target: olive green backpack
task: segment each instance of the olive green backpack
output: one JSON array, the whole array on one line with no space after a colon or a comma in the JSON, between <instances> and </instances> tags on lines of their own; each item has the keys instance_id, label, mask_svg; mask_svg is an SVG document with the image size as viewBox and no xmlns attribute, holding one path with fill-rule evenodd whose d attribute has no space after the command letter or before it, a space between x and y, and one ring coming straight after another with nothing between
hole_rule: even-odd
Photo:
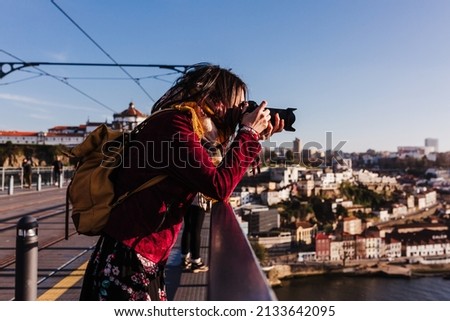
<instances>
[{"instance_id":1,"label":"olive green backpack","mask_svg":"<svg viewBox=\"0 0 450 321\"><path fill-rule=\"evenodd\" d=\"M121 131L112 130L103 124L98 127L80 144L71 149L66 155L72 158L76 158L78 162L73 176L67 188L66 207L66 239L69 234L69 221L70 211L72 220L78 233L92 236L99 235L106 224L110 213L113 208L124 201L130 196L163 180L168 175L159 175L144 183L135 189L117 197L114 192L114 183L112 179L112 175L115 169L120 167L124 150L131 134L136 133L146 124L148 118L131 133L125 133Z\"/></svg>"}]
</instances>

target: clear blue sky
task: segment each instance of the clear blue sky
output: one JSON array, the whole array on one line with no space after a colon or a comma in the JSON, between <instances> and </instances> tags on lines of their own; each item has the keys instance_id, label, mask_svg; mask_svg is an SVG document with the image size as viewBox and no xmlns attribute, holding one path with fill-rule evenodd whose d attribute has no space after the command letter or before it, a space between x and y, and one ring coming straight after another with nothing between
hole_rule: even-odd
<instances>
[{"instance_id":1,"label":"clear blue sky","mask_svg":"<svg viewBox=\"0 0 450 321\"><path fill-rule=\"evenodd\" d=\"M317 142L325 147L327 132L332 132L332 147L345 140L343 150L347 152L362 152L370 148L379 151L396 151L397 146L423 146L425 138L438 138L440 151L450 151L450 1L444 0L326 0L254 0L132 0L126 1L54 0L68 15L118 63L151 64L192 64L206 61L230 68L248 83L252 100L266 99L272 107L296 107L297 131L278 134L275 140L278 144L299 138L304 142ZM142 112L149 112L153 102L169 88L175 76L163 70L146 68L126 68L133 77L139 78L144 91L119 68L100 68L53 66L40 66L41 70L58 77L66 77L68 83L102 104L96 102L52 77L39 75L40 71L29 67L0 79L0 130L19 130L44 131L56 125L82 125L87 121L112 120L112 110L123 111L131 100ZM16 61L10 54L24 61L112 63L110 59L49 0L2 0L0 27L0 62ZM163 75L157 79L150 76Z\"/></svg>"}]
</instances>

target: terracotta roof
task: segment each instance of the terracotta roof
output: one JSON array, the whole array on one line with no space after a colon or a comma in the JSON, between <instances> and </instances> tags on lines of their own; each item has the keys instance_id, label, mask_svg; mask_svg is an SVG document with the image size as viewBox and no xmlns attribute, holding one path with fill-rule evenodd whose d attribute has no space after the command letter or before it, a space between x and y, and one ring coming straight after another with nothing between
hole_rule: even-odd
<instances>
[{"instance_id":1,"label":"terracotta roof","mask_svg":"<svg viewBox=\"0 0 450 321\"><path fill-rule=\"evenodd\" d=\"M71 130L78 130L86 128L86 125L72 126L65 126L61 125L59 126L55 126L51 128L48 129L48 131L56 131Z\"/></svg>"},{"instance_id":2,"label":"terracotta roof","mask_svg":"<svg viewBox=\"0 0 450 321\"><path fill-rule=\"evenodd\" d=\"M301 222L297 222L296 225L298 227L307 228L311 228L314 226L308 222L302 221Z\"/></svg>"},{"instance_id":3,"label":"terracotta roof","mask_svg":"<svg viewBox=\"0 0 450 321\"><path fill-rule=\"evenodd\" d=\"M48 137L84 137L84 134L82 133L60 133L50 132L45 135Z\"/></svg>"},{"instance_id":4,"label":"terracotta roof","mask_svg":"<svg viewBox=\"0 0 450 321\"><path fill-rule=\"evenodd\" d=\"M38 132L33 132L15 131L0 131L0 136L10 136L8 137L15 136L37 136L38 134Z\"/></svg>"},{"instance_id":5,"label":"terracotta roof","mask_svg":"<svg viewBox=\"0 0 450 321\"><path fill-rule=\"evenodd\" d=\"M316 236L316 240L319 239L329 239L329 236L324 233L318 233Z\"/></svg>"},{"instance_id":6,"label":"terracotta roof","mask_svg":"<svg viewBox=\"0 0 450 321\"><path fill-rule=\"evenodd\" d=\"M360 219L356 217L346 217L345 216L344 221L360 221Z\"/></svg>"},{"instance_id":7,"label":"terracotta roof","mask_svg":"<svg viewBox=\"0 0 450 321\"><path fill-rule=\"evenodd\" d=\"M68 128L70 127L74 127L72 126L55 126L49 129L50 130L63 130Z\"/></svg>"},{"instance_id":8,"label":"terracotta roof","mask_svg":"<svg viewBox=\"0 0 450 321\"><path fill-rule=\"evenodd\" d=\"M129 107L120 113L118 114L113 115L116 116L121 116L126 117L133 116L142 117L146 117L146 115L141 112L137 109L135 107L133 102L130 102Z\"/></svg>"},{"instance_id":9,"label":"terracotta roof","mask_svg":"<svg viewBox=\"0 0 450 321\"><path fill-rule=\"evenodd\" d=\"M363 233L365 237L380 237L380 231L376 226L372 226L368 228L363 232Z\"/></svg>"}]
</instances>

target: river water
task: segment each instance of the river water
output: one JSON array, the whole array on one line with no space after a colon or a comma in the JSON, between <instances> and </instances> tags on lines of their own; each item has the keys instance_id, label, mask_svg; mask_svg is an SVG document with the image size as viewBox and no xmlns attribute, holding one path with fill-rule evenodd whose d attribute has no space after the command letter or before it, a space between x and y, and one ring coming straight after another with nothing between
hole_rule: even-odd
<instances>
[{"instance_id":1,"label":"river water","mask_svg":"<svg viewBox=\"0 0 450 321\"><path fill-rule=\"evenodd\" d=\"M318 301L322 300L329 301L432 301L450 300L450 281L441 277L401 278L371 277L360 276L360 277L321 275L292 279L283 281L282 286L273 289L279 301Z\"/></svg>"}]
</instances>

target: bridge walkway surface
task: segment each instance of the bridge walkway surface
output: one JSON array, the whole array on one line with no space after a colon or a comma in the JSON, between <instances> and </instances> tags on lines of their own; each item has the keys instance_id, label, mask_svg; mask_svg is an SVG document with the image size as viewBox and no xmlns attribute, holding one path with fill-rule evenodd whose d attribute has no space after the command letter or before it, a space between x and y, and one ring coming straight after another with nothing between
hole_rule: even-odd
<instances>
[{"instance_id":1,"label":"bridge walkway surface","mask_svg":"<svg viewBox=\"0 0 450 321\"><path fill-rule=\"evenodd\" d=\"M15 268L16 228L12 226L24 215L30 215L36 218L38 223L38 242L39 246L38 257L37 300L48 301L74 301L78 300L85 269L98 237L85 236L77 234L70 221L70 236L68 240L64 240L65 205L66 189L50 186L38 190L16 189L13 195L8 195L8 191L0 191L0 301L14 300L15 292ZM207 285L209 272L198 273L182 272L180 267L181 257L181 232L172 251L167 265L166 276L168 299L172 301L202 301L207 299ZM201 254L205 261L208 262L208 253L210 218L209 212L205 218L201 236Z\"/></svg>"}]
</instances>

